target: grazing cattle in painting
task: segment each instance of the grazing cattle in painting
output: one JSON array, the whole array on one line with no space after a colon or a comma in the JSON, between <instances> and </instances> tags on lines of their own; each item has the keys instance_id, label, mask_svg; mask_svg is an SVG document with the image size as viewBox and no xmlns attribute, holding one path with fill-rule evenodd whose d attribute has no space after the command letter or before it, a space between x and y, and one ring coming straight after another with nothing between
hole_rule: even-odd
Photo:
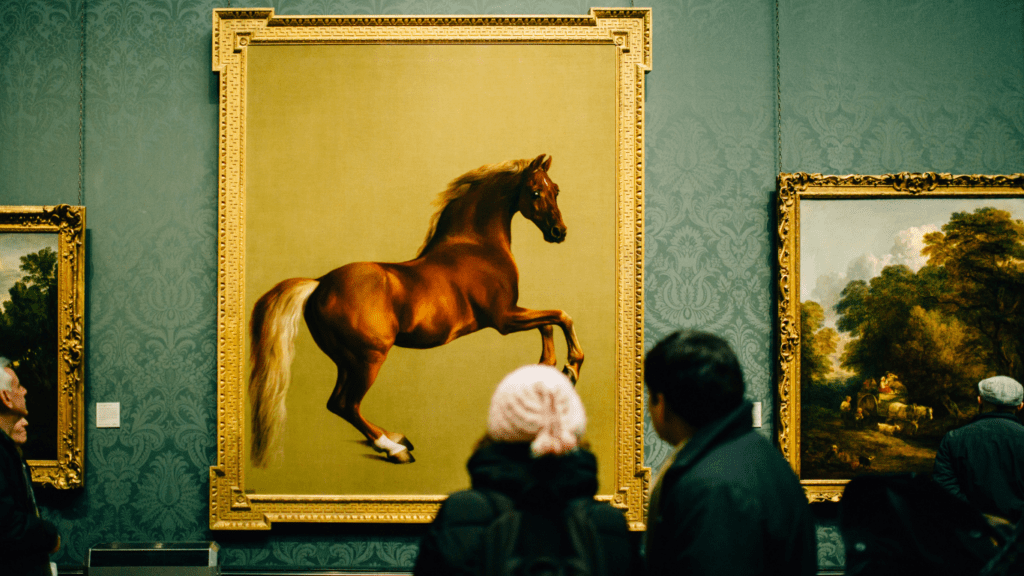
<instances>
[{"instance_id":1,"label":"grazing cattle in painting","mask_svg":"<svg viewBox=\"0 0 1024 576\"><path fill-rule=\"evenodd\" d=\"M909 405L899 402L891 402L888 406L888 422L904 421L905 422L917 422L921 420L931 420L933 417L933 408L919 405Z\"/></svg>"},{"instance_id":2,"label":"grazing cattle in painting","mask_svg":"<svg viewBox=\"0 0 1024 576\"><path fill-rule=\"evenodd\" d=\"M890 436L894 436L899 434L902 430L901 424L891 425L882 423L878 423L877 426L878 431L886 435Z\"/></svg>"},{"instance_id":3,"label":"grazing cattle in painting","mask_svg":"<svg viewBox=\"0 0 1024 576\"><path fill-rule=\"evenodd\" d=\"M317 279L295 278L282 281L256 301L251 316L251 372L248 397L252 407L251 462L260 468L267 465L270 448L279 442L285 419L285 401L299 320L304 318L315 343L337 365L337 380L326 408L356 427L389 462L412 463L412 443L402 434L385 430L363 418L359 407L393 346L426 350L487 327L503 334L538 329L542 338L541 364L556 365L553 326L562 329L568 348L564 371L575 383L584 359L571 318L562 310L534 310L518 307L518 270L511 251L511 218L518 212L538 226L546 242L561 243L567 234L557 202L559 188L548 176L551 158L543 154L535 158L484 166L456 178L444 193L424 243L415 259L400 263L358 262L338 268Z\"/></svg>"}]
</instances>

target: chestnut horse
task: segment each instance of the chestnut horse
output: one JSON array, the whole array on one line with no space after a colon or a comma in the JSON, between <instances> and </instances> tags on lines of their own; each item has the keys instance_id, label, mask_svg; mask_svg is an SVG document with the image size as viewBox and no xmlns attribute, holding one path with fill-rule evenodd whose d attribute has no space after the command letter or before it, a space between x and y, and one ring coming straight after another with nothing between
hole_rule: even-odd
<instances>
[{"instance_id":1,"label":"chestnut horse","mask_svg":"<svg viewBox=\"0 0 1024 576\"><path fill-rule=\"evenodd\" d=\"M402 434L388 431L364 419L359 407L393 346L420 349L436 347L483 328L493 328L503 335L538 328L542 337L541 364L556 365L552 325L559 325L567 341L567 360L563 371L575 382L584 359L571 319L563 310L532 310L518 307L518 270L511 251L511 218L518 212L538 226L547 242L561 243L567 234L557 203L559 188L547 175L552 159L543 154L535 158L484 166L456 178L439 198L440 205L416 259L400 263L358 262L338 268L317 279L292 278L279 283L255 302L251 318L251 365L249 394L252 410L252 460L255 466L266 467L271 449L279 442L285 420L285 401L301 312L317 346L337 364L337 381L326 408L355 426L390 463L414 462L411 442Z\"/></svg>"}]
</instances>

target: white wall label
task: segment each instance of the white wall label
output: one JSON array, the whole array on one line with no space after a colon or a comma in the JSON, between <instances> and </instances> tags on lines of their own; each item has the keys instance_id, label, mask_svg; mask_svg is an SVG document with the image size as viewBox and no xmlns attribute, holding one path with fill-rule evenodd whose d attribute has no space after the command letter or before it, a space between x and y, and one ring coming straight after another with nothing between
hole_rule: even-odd
<instances>
[{"instance_id":1,"label":"white wall label","mask_svg":"<svg viewBox=\"0 0 1024 576\"><path fill-rule=\"evenodd\" d=\"M762 427L762 402L753 402L752 415L752 426L756 428Z\"/></svg>"},{"instance_id":2,"label":"white wall label","mask_svg":"<svg viewBox=\"0 0 1024 576\"><path fill-rule=\"evenodd\" d=\"M120 428L120 402L96 402L96 428Z\"/></svg>"}]
</instances>

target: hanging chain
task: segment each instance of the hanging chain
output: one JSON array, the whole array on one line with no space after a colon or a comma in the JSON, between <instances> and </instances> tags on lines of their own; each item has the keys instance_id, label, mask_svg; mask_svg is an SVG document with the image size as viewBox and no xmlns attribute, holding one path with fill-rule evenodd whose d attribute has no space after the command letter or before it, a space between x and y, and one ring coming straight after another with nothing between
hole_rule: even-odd
<instances>
[{"instance_id":1,"label":"hanging chain","mask_svg":"<svg viewBox=\"0 0 1024 576\"><path fill-rule=\"evenodd\" d=\"M81 16L80 65L80 103L79 116L78 139L79 156L78 159L78 205L83 206L84 172L84 103L85 99L86 33L86 24L87 0L82 0Z\"/></svg>"},{"instance_id":2,"label":"hanging chain","mask_svg":"<svg viewBox=\"0 0 1024 576\"><path fill-rule=\"evenodd\" d=\"M780 25L779 0L775 0L775 27L775 76L776 98L776 175L782 172L782 103L781 96L780 47Z\"/></svg>"}]
</instances>

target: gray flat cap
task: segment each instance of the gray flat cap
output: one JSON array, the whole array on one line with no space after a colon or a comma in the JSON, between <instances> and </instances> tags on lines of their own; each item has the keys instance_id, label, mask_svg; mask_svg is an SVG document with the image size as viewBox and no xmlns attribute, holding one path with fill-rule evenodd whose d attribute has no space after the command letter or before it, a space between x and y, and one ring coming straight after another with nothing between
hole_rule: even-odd
<instances>
[{"instance_id":1,"label":"gray flat cap","mask_svg":"<svg viewBox=\"0 0 1024 576\"><path fill-rule=\"evenodd\" d=\"M1019 406L1024 400L1024 387L1014 379L1006 376L995 376L980 381L978 385L979 392L982 399L993 404L1001 406Z\"/></svg>"}]
</instances>

